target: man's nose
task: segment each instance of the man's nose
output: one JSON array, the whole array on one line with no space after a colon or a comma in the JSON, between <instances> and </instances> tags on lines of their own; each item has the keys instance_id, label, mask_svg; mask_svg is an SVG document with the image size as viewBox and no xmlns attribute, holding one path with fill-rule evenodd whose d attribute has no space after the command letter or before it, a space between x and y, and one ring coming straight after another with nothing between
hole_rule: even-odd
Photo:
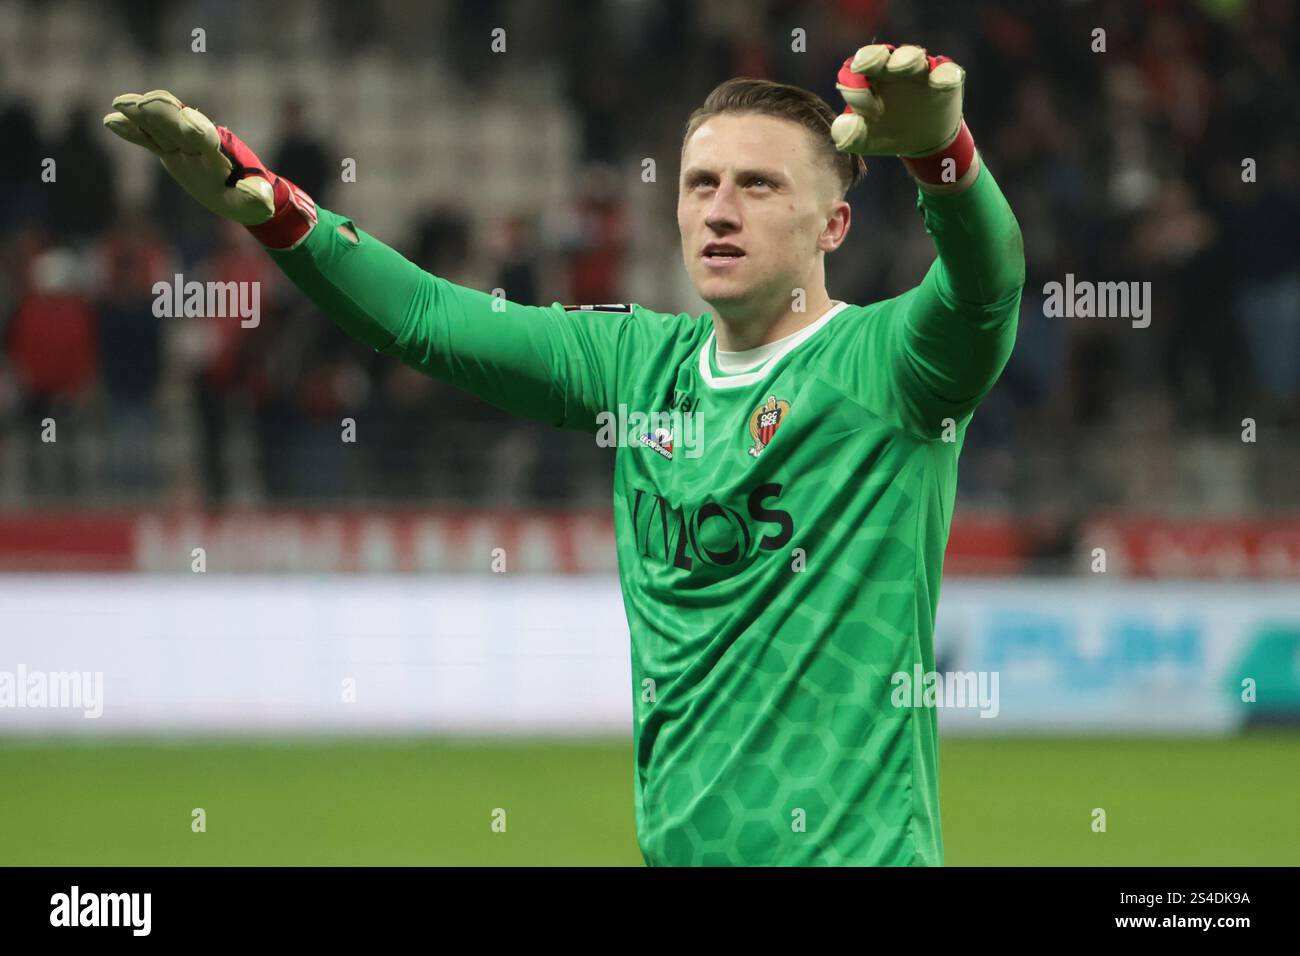
<instances>
[{"instance_id":1,"label":"man's nose","mask_svg":"<svg viewBox=\"0 0 1300 956\"><path fill-rule=\"evenodd\" d=\"M708 228L720 232L727 232L734 231L739 228L740 220L736 193L731 187L724 185L715 190L713 198L706 213L705 223Z\"/></svg>"}]
</instances>

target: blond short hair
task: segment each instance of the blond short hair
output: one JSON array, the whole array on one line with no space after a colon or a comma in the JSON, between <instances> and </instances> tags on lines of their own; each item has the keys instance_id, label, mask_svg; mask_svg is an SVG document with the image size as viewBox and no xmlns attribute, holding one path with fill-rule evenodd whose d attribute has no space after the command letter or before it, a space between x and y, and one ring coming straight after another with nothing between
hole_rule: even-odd
<instances>
[{"instance_id":1,"label":"blond short hair","mask_svg":"<svg viewBox=\"0 0 1300 956\"><path fill-rule=\"evenodd\" d=\"M683 140L683 151L690 138L705 121L716 115L749 113L770 116L795 122L811 132L817 152L839 179L841 197L864 176L866 169L862 156L841 152L835 147L830 130L836 115L830 106L817 94L799 87L756 78L741 77L727 80L716 87L688 119Z\"/></svg>"}]
</instances>

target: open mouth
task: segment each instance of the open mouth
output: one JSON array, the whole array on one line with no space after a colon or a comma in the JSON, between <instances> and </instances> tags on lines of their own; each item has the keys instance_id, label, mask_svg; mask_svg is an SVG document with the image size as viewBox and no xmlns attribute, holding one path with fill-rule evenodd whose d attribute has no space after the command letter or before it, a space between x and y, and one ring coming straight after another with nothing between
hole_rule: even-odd
<instances>
[{"instance_id":1,"label":"open mouth","mask_svg":"<svg viewBox=\"0 0 1300 956\"><path fill-rule=\"evenodd\" d=\"M709 261L721 261L736 260L745 256L745 251L731 244L719 243L710 243L704 247L701 256Z\"/></svg>"}]
</instances>

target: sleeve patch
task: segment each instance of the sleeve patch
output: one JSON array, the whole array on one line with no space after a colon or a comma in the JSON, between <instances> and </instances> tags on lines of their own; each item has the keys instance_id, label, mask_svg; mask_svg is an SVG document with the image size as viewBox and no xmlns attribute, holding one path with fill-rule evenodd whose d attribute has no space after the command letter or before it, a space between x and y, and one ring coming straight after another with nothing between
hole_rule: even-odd
<instances>
[{"instance_id":1,"label":"sleeve patch","mask_svg":"<svg viewBox=\"0 0 1300 956\"><path fill-rule=\"evenodd\" d=\"M628 314L632 312L631 304L587 304L585 305L563 305L563 310L568 311L601 312L611 313Z\"/></svg>"}]
</instances>

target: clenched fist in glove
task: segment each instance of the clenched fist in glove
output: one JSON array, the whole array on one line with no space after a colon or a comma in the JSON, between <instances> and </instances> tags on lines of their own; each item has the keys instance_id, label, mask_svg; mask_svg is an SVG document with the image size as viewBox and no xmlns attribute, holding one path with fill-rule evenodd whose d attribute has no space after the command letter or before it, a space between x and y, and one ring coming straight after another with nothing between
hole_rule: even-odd
<instances>
[{"instance_id":1,"label":"clenched fist in glove","mask_svg":"<svg viewBox=\"0 0 1300 956\"><path fill-rule=\"evenodd\" d=\"M938 186L970 182L978 169L973 141L961 115L965 70L947 57L931 56L921 47L909 45L874 44L862 47L841 66L836 84L848 106L834 121L831 132L838 150L861 155L896 155L902 157L913 175L923 183Z\"/></svg>"}]
</instances>

